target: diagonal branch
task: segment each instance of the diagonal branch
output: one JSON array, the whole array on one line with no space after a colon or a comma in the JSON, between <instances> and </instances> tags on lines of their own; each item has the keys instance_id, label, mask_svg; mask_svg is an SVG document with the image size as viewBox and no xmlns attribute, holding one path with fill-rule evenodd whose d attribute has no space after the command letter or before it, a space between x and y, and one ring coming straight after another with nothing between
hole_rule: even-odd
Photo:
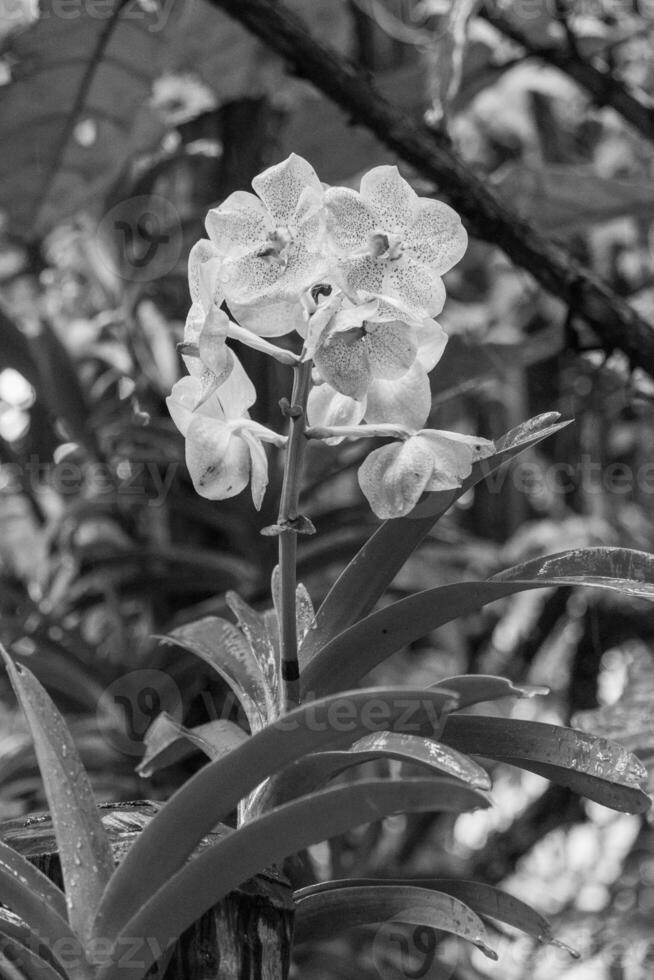
<instances>
[{"instance_id":1,"label":"diagonal branch","mask_svg":"<svg viewBox=\"0 0 654 980\"><path fill-rule=\"evenodd\" d=\"M438 186L464 218L468 227L474 235L497 245L518 265L529 271L539 283L569 305L571 312L583 318L595 329L605 350L620 349L626 353L634 367L640 367L654 376L654 328L639 316L633 308L576 261L566 249L541 237L529 224L504 207L487 187L458 156L445 136L408 119L405 113L393 107L378 94L365 76L349 62L311 37L300 19L277 2L269 0L211 0L212 4L237 19L284 58L298 75L305 78L348 113L354 121L368 127L378 139Z\"/></svg>"},{"instance_id":2,"label":"diagonal branch","mask_svg":"<svg viewBox=\"0 0 654 980\"><path fill-rule=\"evenodd\" d=\"M643 103L629 90L621 80L608 71L601 70L583 58L573 47L554 44L541 45L523 32L506 17L499 13L487 9L480 14L508 38L521 46L528 54L564 72L589 93L595 103L600 106L609 106L615 110L647 139L654 140L654 108Z\"/></svg>"}]
</instances>

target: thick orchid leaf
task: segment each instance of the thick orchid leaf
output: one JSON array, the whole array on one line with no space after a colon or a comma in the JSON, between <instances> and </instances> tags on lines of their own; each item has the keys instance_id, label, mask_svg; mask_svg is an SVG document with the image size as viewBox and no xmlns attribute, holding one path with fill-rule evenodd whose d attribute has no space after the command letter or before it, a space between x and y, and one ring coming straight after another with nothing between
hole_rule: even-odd
<instances>
[{"instance_id":1,"label":"thick orchid leaf","mask_svg":"<svg viewBox=\"0 0 654 980\"><path fill-rule=\"evenodd\" d=\"M20 976L24 980L62 980L62 974L55 967L40 956L27 945L4 933L0 930L0 977L10 980ZM67 977L76 977L80 980L84 978L90 979L92 975L89 966L86 973L81 972L78 968L68 972ZM79 947L79 941L74 939L75 946L71 948L67 943L67 952L70 956L75 947ZM11 970L6 969L7 964L11 964ZM79 953L73 955L77 958Z\"/></svg>"},{"instance_id":2,"label":"thick orchid leaf","mask_svg":"<svg viewBox=\"0 0 654 980\"><path fill-rule=\"evenodd\" d=\"M89 779L79 758L75 744L62 717L41 685L26 667L15 665L1 645L0 652L5 662L11 684L28 721L51 814L58 847L66 895L69 922L74 932L85 942L89 935L102 893L113 872L114 865L111 847L99 816Z\"/></svg>"},{"instance_id":3,"label":"thick orchid leaf","mask_svg":"<svg viewBox=\"0 0 654 980\"><path fill-rule=\"evenodd\" d=\"M236 618L240 629L247 639L253 656L264 679L268 695L266 721L269 722L277 718L280 701L280 662L278 650L278 629L276 617L272 615L261 614L255 610L235 592L228 592L225 597L228 606Z\"/></svg>"},{"instance_id":4,"label":"thick orchid leaf","mask_svg":"<svg viewBox=\"0 0 654 980\"><path fill-rule=\"evenodd\" d=\"M444 690L400 688L363 689L344 693L299 707L264 729L224 757L203 767L173 796L139 836L115 872L102 900L94 931L96 935L113 939L135 913L183 864L206 833L230 814L241 800L265 779L312 752L346 747L365 735L381 731L398 731L427 736L442 728L442 715L456 705L456 698Z\"/></svg>"},{"instance_id":5,"label":"thick orchid leaf","mask_svg":"<svg viewBox=\"0 0 654 980\"><path fill-rule=\"evenodd\" d=\"M566 786L583 796L616 810L633 813L643 813L650 808L651 800L641 787L648 774L636 757L617 743L576 730L532 721L476 715L459 715L448 718L441 739L464 753L507 763L536 773L560 785Z\"/></svg>"},{"instance_id":6,"label":"thick orchid leaf","mask_svg":"<svg viewBox=\"0 0 654 980\"><path fill-rule=\"evenodd\" d=\"M443 687L457 692L459 696L457 711L479 703L494 701L508 697L519 698L527 698L539 695L545 695L549 693L548 687L530 685L515 686L510 680L498 676L469 674L453 676L433 685L436 688Z\"/></svg>"},{"instance_id":7,"label":"thick orchid leaf","mask_svg":"<svg viewBox=\"0 0 654 980\"><path fill-rule=\"evenodd\" d=\"M429 493L406 518L386 521L378 528L345 568L318 610L314 627L307 636L300 650L300 664L305 667L327 642L369 613L409 557L439 519L460 496L525 450L568 425L570 421L560 421L559 413L548 413L534 418L511 430L496 442L496 452L493 456L474 465L471 474L459 489Z\"/></svg>"},{"instance_id":8,"label":"thick orchid leaf","mask_svg":"<svg viewBox=\"0 0 654 980\"><path fill-rule=\"evenodd\" d=\"M173 642L189 650L214 669L226 682L239 700L247 717L252 731L258 731L266 724L273 705L273 693L262 671L260 663L249 642L249 635L245 636L235 625L220 617L208 616L190 624L179 627L162 639Z\"/></svg>"},{"instance_id":9,"label":"thick orchid leaf","mask_svg":"<svg viewBox=\"0 0 654 980\"><path fill-rule=\"evenodd\" d=\"M490 946L483 923L475 913L461 901L448 894L420 887L418 882L411 885L404 883L389 887L383 883L360 885L354 882L349 886L344 882L342 887L331 890L322 890L298 899L293 942L318 941L331 938L339 932L353 927L390 921L425 926L451 933L475 945L492 960L498 958Z\"/></svg>"},{"instance_id":10,"label":"thick orchid leaf","mask_svg":"<svg viewBox=\"0 0 654 980\"><path fill-rule=\"evenodd\" d=\"M209 759L217 759L246 741L249 736L237 725L227 720L219 719L189 728L182 725L166 712L162 712L155 719L145 736L146 751L137 768L138 773L147 779L160 769L172 765L198 750L203 752Z\"/></svg>"},{"instance_id":11,"label":"thick orchid leaf","mask_svg":"<svg viewBox=\"0 0 654 980\"><path fill-rule=\"evenodd\" d=\"M570 550L529 561L494 575L490 581L505 582L518 580L542 580L545 584L600 587L635 597L654 600L654 554L631 549L608 547L595 547Z\"/></svg>"},{"instance_id":12,"label":"thick orchid leaf","mask_svg":"<svg viewBox=\"0 0 654 980\"><path fill-rule=\"evenodd\" d=\"M63 892L58 888L27 859L5 843L0 841L0 893L3 904L13 911L26 924L22 927L39 938L51 948L64 944L68 951L77 950L76 956L83 962L84 957L78 940L68 924L66 917L66 901ZM0 932L6 944L8 937L18 941L26 937L8 933L9 922L2 918L0 922Z\"/></svg>"},{"instance_id":13,"label":"thick orchid leaf","mask_svg":"<svg viewBox=\"0 0 654 980\"><path fill-rule=\"evenodd\" d=\"M123 928L116 941L116 949L120 948L120 936L147 935L151 941L147 947L164 948L228 893L260 870L307 847L395 813L440 811L458 813L489 804L486 795L453 780L432 778L425 780L366 780L350 785L327 789L281 806L243 826L196 856L163 885ZM115 963L100 970L97 980L138 980L145 972L142 965L135 971ZM142 960L149 966L146 950Z\"/></svg>"},{"instance_id":14,"label":"thick orchid leaf","mask_svg":"<svg viewBox=\"0 0 654 980\"><path fill-rule=\"evenodd\" d=\"M430 886L459 899L480 915L500 921L529 935L541 943L559 946L576 958L580 954L553 937L551 925L546 917L539 913L529 905L509 893L482 882L470 881L463 881L455 879L434 879Z\"/></svg>"},{"instance_id":15,"label":"thick orchid leaf","mask_svg":"<svg viewBox=\"0 0 654 980\"><path fill-rule=\"evenodd\" d=\"M311 899L325 892L335 894L346 892L352 887L393 889L397 887L412 886L448 894L462 902L479 915L495 919L522 931L543 943L552 943L562 946L552 935L551 926L548 920L526 903L506 892L481 882L451 879L391 878L384 879L356 878L323 882L295 891L294 898L299 907L296 920L295 941L301 941L303 916L301 910L306 900ZM567 947L563 946L573 955L577 955Z\"/></svg>"},{"instance_id":16,"label":"thick orchid leaf","mask_svg":"<svg viewBox=\"0 0 654 980\"><path fill-rule=\"evenodd\" d=\"M649 650L638 648L630 652L630 661L627 665L627 680L622 694L615 703L578 713L572 717L572 724L583 731L616 740L624 747L636 753L649 771L648 793L654 794L654 712L652 707L654 703L654 664Z\"/></svg>"},{"instance_id":17,"label":"thick orchid leaf","mask_svg":"<svg viewBox=\"0 0 654 980\"><path fill-rule=\"evenodd\" d=\"M525 590L563 585L593 586L654 600L654 556L643 552L617 548L590 548L573 550L537 559L515 566L485 582L465 582L427 590L394 603L370 615L334 638L313 658L302 674L302 688L316 696L323 696L339 685L350 687L391 654L455 618L470 614L490 602Z\"/></svg>"},{"instance_id":18,"label":"thick orchid leaf","mask_svg":"<svg viewBox=\"0 0 654 980\"><path fill-rule=\"evenodd\" d=\"M289 767L265 785L257 801L256 812L262 812L287 801L309 793L345 771L362 764L385 759L391 759L423 766L444 775L456 778L469 785L479 789L490 790L491 782L485 770L470 758L430 738L391 732L381 732L365 736L357 741L349 750L317 753L306 757Z\"/></svg>"}]
</instances>

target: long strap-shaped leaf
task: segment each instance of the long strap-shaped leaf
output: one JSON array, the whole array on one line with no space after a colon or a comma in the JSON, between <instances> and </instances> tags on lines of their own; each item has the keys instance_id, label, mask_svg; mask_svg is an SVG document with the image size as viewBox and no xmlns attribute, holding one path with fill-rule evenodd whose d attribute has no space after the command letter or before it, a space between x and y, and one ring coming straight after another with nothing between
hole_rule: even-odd
<instances>
[{"instance_id":1,"label":"long strap-shaped leaf","mask_svg":"<svg viewBox=\"0 0 654 980\"><path fill-rule=\"evenodd\" d=\"M64 946L70 955L74 956L78 969L71 971L71 977L82 977L86 975L84 957L80 942L69 926L66 917L66 904L63 892L22 855L4 843L0 841L0 897L3 903L25 922L26 928L50 949L57 949ZM17 937L8 937L6 921L0 920L0 931L6 943L11 939L18 942Z\"/></svg>"},{"instance_id":2,"label":"long strap-shaped leaf","mask_svg":"<svg viewBox=\"0 0 654 980\"><path fill-rule=\"evenodd\" d=\"M422 541L436 522L462 494L525 450L568 425L569 421L561 422L559 413L548 413L534 418L507 433L496 443L497 451L495 455L475 465L469 478L457 489L430 493L408 517L386 521L380 526L345 568L317 612L315 625L305 638L300 651L300 662L306 666L324 645L336 635L369 613L409 557Z\"/></svg>"},{"instance_id":3,"label":"long strap-shaped leaf","mask_svg":"<svg viewBox=\"0 0 654 980\"><path fill-rule=\"evenodd\" d=\"M651 799L641 787L647 778L647 771L633 754L614 742L569 728L532 721L476 715L457 715L449 718L441 739L462 752L508 763L539 774L592 800L617 810L634 813L643 813L651 807Z\"/></svg>"},{"instance_id":4,"label":"long strap-shaped leaf","mask_svg":"<svg viewBox=\"0 0 654 980\"><path fill-rule=\"evenodd\" d=\"M239 699L247 717L252 731L259 730L265 723L271 711L273 695L250 644L244 635L234 624L215 616L209 616L178 628L161 640L172 641L189 650L213 668L227 683Z\"/></svg>"},{"instance_id":5,"label":"long strap-shaped leaf","mask_svg":"<svg viewBox=\"0 0 654 980\"><path fill-rule=\"evenodd\" d=\"M16 665L0 645L0 654L5 661L11 683L29 724L51 814L62 868L70 925L83 942L88 938L102 893L112 874L114 865L110 843L100 820L91 786L70 733L62 717L41 685L26 667Z\"/></svg>"},{"instance_id":6,"label":"long strap-shaped leaf","mask_svg":"<svg viewBox=\"0 0 654 980\"><path fill-rule=\"evenodd\" d=\"M334 638L315 656L302 675L302 688L307 696L323 696L338 686L353 686L367 673L394 652L455 618L468 614L493 601L519 592L537 588L564 585L600 587L654 600L654 556L647 553L619 548L590 548L572 550L530 561L513 567L487 581L458 583L424 591L394 603L370 615Z\"/></svg>"},{"instance_id":7,"label":"long strap-shaped leaf","mask_svg":"<svg viewBox=\"0 0 654 980\"><path fill-rule=\"evenodd\" d=\"M0 957L4 957L19 971L18 975L27 980L62 980L62 974L53 966L27 946L0 930ZM85 973L74 968L67 976L90 979L92 975L89 967ZM74 958L79 964L79 953L75 951L75 947L68 947L69 959ZM11 973L4 974L0 965L0 976L13 979Z\"/></svg>"},{"instance_id":8,"label":"long strap-shaped leaf","mask_svg":"<svg viewBox=\"0 0 654 980\"><path fill-rule=\"evenodd\" d=\"M294 936L296 942L314 938L306 914L307 902L326 892L338 895L354 886L363 888L386 889L391 891L397 887L410 885L424 889L431 889L453 896L480 915L498 920L524 932L543 943L552 943L562 946L574 956L579 955L553 937L550 922L529 905L512 895L482 882L451 879L390 878L386 879L358 878L323 882L296 891L294 896L297 906Z\"/></svg>"},{"instance_id":9,"label":"long strap-shaped leaf","mask_svg":"<svg viewBox=\"0 0 654 980\"><path fill-rule=\"evenodd\" d=\"M257 813L292 799L307 794L347 770L365 763L383 759L391 759L426 767L447 776L454 777L478 789L491 790L490 780L485 770L471 759L448 746L421 736L387 732L382 732L359 739L349 750L316 753L303 758L268 782L257 802Z\"/></svg>"},{"instance_id":10,"label":"long strap-shaped leaf","mask_svg":"<svg viewBox=\"0 0 654 980\"><path fill-rule=\"evenodd\" d=\"M247 742L222 758L205 766L174 795L141 833L115 872L102 900L94 929L96 935L113 939L136 912L182 865L206 833L227 816L245 796L264 780L310 752L343 747L374 731L393 730L437 736L442 724L442 714L457 704L446 690L425 690L406 688L374 688L347 692L300 707L251 737Z\"/></svg>"},{"instance_id":11,"label":"long strap-shaped leaf","mask_svg":"<svg viewBox=\"0 0 654 980\"><path fill-rule=\"evenodd\" d=\"M341 888L313 893L299 901L295 921L294 942L317 941L331 938L340 931L357 926L391 921L430 927L451 933L475 945L489 958L496 960L497 956L490 946L484 925L475 912L460 900L446 893L420 887L420 883L397 882L392 888L381 882L361 884L345 880Z\"/></svg>"},{"instance_id":12,"label":"long strap-shaped leaf","mask_svg":"<svg viewBox=\"0 0 654 980\"><path fill-rule=\"evenodd\" d=\"M493 675L470 674L466 675L458 675L446 678L432 686L437 688L442 686L450 690L456 691L459 696L457 711L479 703L494 701L508 697L517 698L527 698L539 695L545 695L549 693L549 688L543 686L529 685L516 686L508 679Z\"/></svg>"},{"instance_id":13,"label":"long strap-shaped leaf","mask_svg":"<svg viewBox=\"0 0 654 980\"><path fill-rule=\"evenodd\" d=\"M397 812L460 812L489 804L485 794L452 780L432 778L425 780L367 780L350 785L326 790L291 802L260 817L203 851L185 866L147 902L125 926L116 943L117 952L121 945L121 936L148 936L150 947L163 950L204 913L240 884L264 868L318 842L336 836L362 824L377 821ZM144 951L139 968L134 970L116 963L100 970L97 980L138 980L150 964L148 951Z\"/></svg>"}]
</instances>

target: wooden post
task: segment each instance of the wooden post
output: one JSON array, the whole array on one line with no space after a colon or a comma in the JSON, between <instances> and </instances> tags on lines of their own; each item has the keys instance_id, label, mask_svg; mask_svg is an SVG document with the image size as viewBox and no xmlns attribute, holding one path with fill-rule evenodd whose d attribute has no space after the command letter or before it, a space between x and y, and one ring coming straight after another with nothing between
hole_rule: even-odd
<instances>
[{"instance_id":1,"label":"wooden post","mask_svg":"<svg viewBox=\"0 0 654 980\"><path fill-rule=\"evenodd\" d=\"M291 887L276 870L266 870L231 893L182 935L165 964L156 965L147 974L148 980L286 980L289 970L294 908ZM62 888L61 870L50 818L47 813L5 821L0 827L0 838L31 861L55 883ZM136 837L160 808L160 804L147 801L102 805L103 822L109 834L116 862L120 861ZM199 850L222 838L229 829L221 825L201 842Z\"/></svg>"}]
</instances>

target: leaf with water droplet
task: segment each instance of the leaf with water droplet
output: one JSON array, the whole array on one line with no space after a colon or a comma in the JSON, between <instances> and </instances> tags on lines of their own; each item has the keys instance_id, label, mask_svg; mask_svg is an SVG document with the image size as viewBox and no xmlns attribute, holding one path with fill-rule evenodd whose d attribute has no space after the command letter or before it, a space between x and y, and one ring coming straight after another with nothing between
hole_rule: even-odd
<instances>
[{"instance_id":1,"label":"leaf with water droplet","mask_svg":"<svg viewBox=\"0 0 654 980\"><path fill-rule=\"evenodd\" d=\"M537 773L594 801L616 810L633 813L644 813L650 808L651 800L641 786L648 775L639 760L617 743L569 728L525 720L477 715L449 715L441 739L461 752L510 764Z\"/></svg>"},{"instance_id":2,"label":"leaf with water droplet","mask_svg":"<svg viewBox=\"0 0 654 980\"><path fill-rule=\"evenodd\" d=\"M48 695L32 673L24 666L16 665L0 644L0 654L5 662L11 684L28 721L51 814L61 862L70 924L75 933L85 942L90 937L93 921L103 891L113 871L114 865L110 843L100 820L91 786L66 723ZM80 858L81 871L77 870L76 857ZM94 864L98 870L92 871Z\"/></svg>"}]
</instances>

